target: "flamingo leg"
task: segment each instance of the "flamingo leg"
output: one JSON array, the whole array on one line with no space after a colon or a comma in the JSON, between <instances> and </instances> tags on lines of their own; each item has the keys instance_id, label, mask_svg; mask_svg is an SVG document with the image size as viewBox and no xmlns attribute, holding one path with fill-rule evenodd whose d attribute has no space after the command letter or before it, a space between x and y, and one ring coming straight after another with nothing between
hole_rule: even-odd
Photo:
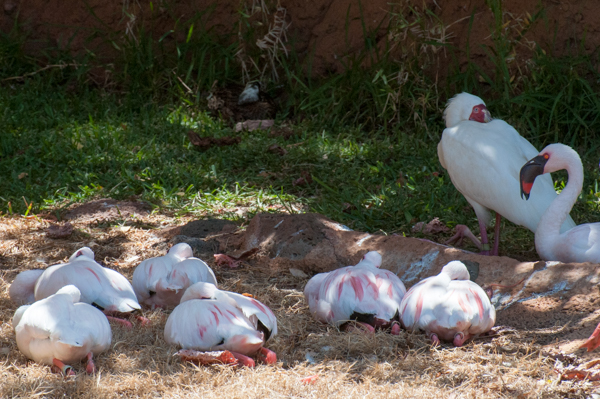
<instances>
[{"instance_id":1,"label":"flamingo leg","mask_svg":"<svg viewBox=\"0 0 600 399\"><path fill-rule=\"evenodd\" d=\"M128 321L123 319L106 315L108 316L106 316L109 321L112 321L121 325L128 329L132 329L132 325L131 322Z\"/></svg>"},{"instance_id":2,"label":"flamingo leg","mask_svg":"<svg viewBox=\"0 0 600 399\"><path fill-rule=\"evenodd\" d=\"M481 245L482 252L481 250L481 255L490 255L490 248L485 224L482 220L478 219L480 230L482 247Z\"/></svg>"},{"instance_id":3,"label":"flamingo leg","mask_svg":"<svg viewBox=\"0 0 600 399\"><path fill-rule=\"evenodd\" d=\"M581 348L587 348L588 352L593 350L600 346L600 322L594 331L591 335L580 347Z\"/></svg>"},{"instance_id":4,"label":"flamingo leg","mask_svg":"<svg viewBox=\"0 0 600 399\"><path fill-rule=\"evenodd\" d=\"M440 345L440 341L438 335L434 333L430 333L429 336L432 342L432 346L438 346Z\"/></svg>"},{"instance_id":5,"label":"flamingo leg","mask_svg":"<svg viewBox=\"0 0 600 399\"><path fill-rule=\"evenodd\" d=\"M459 225L461 224L455 226L455 235L451 237L451 238L444 242L444 244L448 245L456 243L457 247L461 245L464 238L469 238L478 249L481 250L482 246L481 242L470 230L466 225Z\"/></svg>"},{"instance_id":6,"label":"flamingo leg","mask_svg":"<svg viewBox=\"0 0 600 399\"><path fill-rule=\"evenodd\" d=\"M500 234L501 224L501 220L502 216L498 213L496 213L495 229L494 238L494 245L493 249L491 253L492 256L498 256L499 252Z\"/></svg>"},{"instance_id":7,"label":"flamingo leg","mask_svg":"<svg viewBox=\"0 0 600 399\"><path fill-rule=\"evenodd\" d=\"M238 364L252 368L255 367L255 363L253 359L249 357L239 353L231 351L231 354L238 360Z\"/></svg>"},{"instance_id":8,"label":"flamingo leg","mask_svg":"<svg viewBox=\"0 0 600 399\"><path fill-rule=\"evenodd\" d=\"M276 353L266 348L262 347L259 352L258 355L258 359L262 361L263 363L268 364L273 364L277 362L277 358Z\"/></svg>"},{"instance_id":9,"label":"flamingo leg","mask_svg":"<svg viewBox=\"0 0 600 399\"><path fill-rule=\"evenodd\" d=\"M86 364L86 372L89 374L94 374L97 370L95 364L93 360L93 353L91 352L87 354L86 359L87 357Z\"/></svg>"},{"instance_id":10,"label":"flamingo leg","mask_svg":"<svg viewBox=\"0 0 600 399\"><path fill-rule=\"evenodd\" d=\"M389 332L393 335L399 335L401 330L400 325L398 322L394 321L392 324L391 328L391 332Z\"/></svg>"},{"instance_id":11,"label":"flamingo leg","mask_svg":"<svg viewBox=\"0 0 600 399\"><path fill-rule=\"evenodd\" d=\"M73 369L70 365L67 365L58 359L54 358L53 361L53 366L52 368L54 372L56 370L65 376L70 376L75 375L75 373Z\"/></svg>"},{"instance_id":12,"label":"flamingo leg","mask_svg":"<svg viewBox=\"0 0 600 399\"><path fill-rule=\"evenodd\" d=\"M461 347L468 338L468 336L465 336L465 334L461 332L459 332L455 334L453 341L454 346L457 347Z\"/></svg>"},{"instance_id":13,"label":"flamingo leg","mask_svg":"<svg viewBox=\"0 0 600 399\"><path fill-rule=\"evenodd\" d=\"M345 331L348 331L346 332L358 331L366 333L373 333L375 332L375 328L369 324L368 323L360 322L351 323L353 322L346 324Z\"/></svg>"}]
</instances>

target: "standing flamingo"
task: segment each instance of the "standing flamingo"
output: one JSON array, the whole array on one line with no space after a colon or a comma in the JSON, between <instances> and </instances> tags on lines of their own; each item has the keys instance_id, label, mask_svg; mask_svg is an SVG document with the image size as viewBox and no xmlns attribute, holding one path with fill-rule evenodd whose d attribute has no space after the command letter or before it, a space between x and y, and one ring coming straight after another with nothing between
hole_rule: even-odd
<instances>
[{"instance_id":1,"label":"standing flamingo","mask_svg":"<svg viewBox=\"0 0 600 399\"><path fill-rule=\"evenodd\" d=\"M443 267L439 274L425 279L415 285L407 292L402 301L400 314L403 325L409 330L424 330L435 345L439 344L440 340L452 341L455 346L461 346L471 337L488 331L494 326L496 317L495 310L484 290L477 284L469 280L469 273L465 265L459 261L452 261Z\"/></svg>"},{"instance_id":2,"label":"standing flamingo","mask_svg":"<svg viewBox=\"0 0 600 399\"><path fill-rule=\"evenodd\" d=\"M392 334L398 334L400 329L398 324L399 307L406 290L401 280L392 272L380 269L382 258L378 252L372 251L367 253L356 266L348 266L326 273L320 273L311 278L305 287L304 294L309 306L310 311L316 319L322 322L333 324L339 327L352 320L358 321L364 328L373 332L375 327L392 328Z\"/></svg>"},{"instance_id":3,"label":"standing flamingo","mask_svg":"<svg viewBox=\"0 0 600 399\"><path fill-rule=\"evenodd\" d=\"M511 126L502 120L497 119L491 120L483 102L480 98L466 93L460 93L450 100L444 114L447 128L443 132L438 148L439 161L447 171L454 185L474 208L479 222L483 254L498 255L501 214L516 225L522 225L535 233L541 217L550 204L557 197L550 175L544 176L534 188L534 201L521 201L516 194L519 186L519 169L524 164L539 152ZM490 253L486 230L486 226L491 223L491 210L496 211L495 238L494 246ZM575 226L573 221L568 215L560 230L565 231ZM465 115L470 115L469 120L465 120ZM482 120L488 123L478 123Z\"/></svg>"}]
</instances>

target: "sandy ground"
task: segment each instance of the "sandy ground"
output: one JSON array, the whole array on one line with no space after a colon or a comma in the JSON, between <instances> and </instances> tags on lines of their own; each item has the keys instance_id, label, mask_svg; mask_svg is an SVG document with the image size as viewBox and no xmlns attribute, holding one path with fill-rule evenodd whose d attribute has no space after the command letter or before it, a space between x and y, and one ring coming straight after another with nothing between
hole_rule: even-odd
<instances>
[{"instance_id":1,"label":"sandy ground","mask_svg":"<svg viewBox=\"0 0 600 399\"><path fill-rule=\"evenodd\" d=\"M143 259L164 254L168 248L172 227L185 225L193 219L149 213L147 208L134 203L129 204L106 202L69 213L74 232L66 239L52 239L46 235L52 216L27 219L20 217L0 219L0 314L2 318L0 333L0 397L7 397L229 397L350 397L380 395L384 397L511 398L568 398L588 397L595 392L597 382L583 381L561 381L554 370L556 358L575 364L591 357L576 349L597 323L598 290L584 294L576 289L563 291L555 296L532 297L498 312L497 331L490 337L477 339L461 348L448 346L432 347L424 335L402 332L398 337L383 333L372 335L339 332L334 328L312 321L302 294L307 279L262 266L251 259L238 269L216 266L211 258L204 259L213 267L222 288L252 294L272 308L278 317L279 333L267 346L278 354L278 363L271 366L261 365L254 369L239 369L222 366L200 367L180 362L173 354L178 349L165 343L163 335L167 314L161 311L146 311L145 315L152 321L150 327L136 326L132 331L113 324L112 348L97 357L98 374L90 376L85 374L83 365L75 364L77 376L66 379L30 361L18 351L10 321L16 307L8 298L8 287L18 272L34 268L43 268L66 259L79 247L87 245L95 251L97 260L131 278L134 268ZM560 350L569 350L575 354L564 358ZM310 383L302 382L303 377L317 376Z\"/></svg>"}]
</instances>

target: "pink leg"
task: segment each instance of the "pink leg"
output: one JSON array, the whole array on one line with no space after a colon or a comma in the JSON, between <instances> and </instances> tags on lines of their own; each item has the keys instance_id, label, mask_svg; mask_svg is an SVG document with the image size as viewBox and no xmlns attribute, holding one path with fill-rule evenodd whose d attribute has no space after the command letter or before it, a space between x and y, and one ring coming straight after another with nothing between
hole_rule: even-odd
<instances>
[{"instance_id":1,"label":"pink leg","mask_svg":"<svg viewBox=\"0 0 600 399\"><path fill-rule=\"evenodd\" d=\"M246 366L251 368L255 367L255 363L253 359L249 357L239 353L231 351L231 353L238 361L240 365Z\"/></svg>"},{"instance_id":2,"label":"pink leg","mask_svg":"<svg viewBox=\"0 0 600 399\"><path fill-rule=\"evenodd\" d=\"M482 249L482 245L479 239L473 235L469 228L465 225L455 225L455 235L443 243L447 245L455 244L459 247L462 243L462 241L465 237L470 239L474 244L480 251Z\"/></svg>"},{"instance_id":3,"label":"pink leg","mask_svg":"<svg viewBox=\"0 0 600 399\"><path fill-rule=\"evenodd\" d=\"M123 326L128 329L132 329L132 325L129 321L115 317L111 316L106 316L109 321L112 321L122 325Z\"/></svg>"},{"instance_id":4,"label":"pink leg","mask_svg":"<svg viewBox=\"0 0 600 399\"><path fill-rule=\"evenodd\" d=\"M468 338L468 336L465 336L464 333L460 332L459 332L455 334L453 341L454 346L457 347L461 347Z\"/></svg>"},{"instance_id":5,"label":"pink leg","mask_svg":"<svg viewBox=\"0 0 600 399\"><path fill-rule=\"evenodd\" d=\"M375 331L374 327L366 323L362 322L358 322L354 323L348 323L345 329L348 332L355 331L359 331L367 333L374 333Z\"/></svg>"},{"instance_id":6,"label":"pink leg","mask_svg":"<svg viewBox=\"0 0 600 399\"><path fill-rule=\"evenodd\" d=\"M440 345L440 341L437 335L438 334L432 333L429 336L432 342L433 347L434 346L438 346Z\"/></svg>"},{"instance_id":7,"label":"pink leg","mask_svg":"<svg viewBox=\"0 0 600 399\"><path fill-rule=\"evenodd\" d=\"M593 350L600 346L600 323L599 323L594 331L591 335L585 342L585 343L580 346L580 348L587 348L588 352Z\"/></svg>"},{"instance_id":8,"label":"pink leg","mask_svg":"<svg viewBox=\"0 0 600 399\"><path fill-rule=\"evenodd\" d=\"M268 364L273 364L277 362L277 358L276 353L268 349L263 347L264 348L261 348L258 354L258 359L262 361L263 363Z\"/></svg>"},{"instance_id":9,"label":"pink leg","mask_svg":"<svg viewBox=\"0 0 600 399\"><path fill-rule=\"evenodd\" d=\"M490 255L490 249L487 235L486 226L482 221L478 219L480 229L482 248L481 254L484 255Z\"/></svg>"},{"instance_id":10,"label":"pink leg","mask_svg":"<svg viewBox=\"0 0 600 399\"><path fill-rule=\"evenodd\" d=\"M91 352L87 354L86 368L86 372L89 374L94 374L97 370L93 360L93 353Z\"/></svg>"},{"instance_id":11,"label":"pink leg","mask_svg":"<svg viewBox=\"0 0 600 399\"><path fill-rule=\"evenodd\" d=\"M61 373L65 376L74 376L75 374L73 368L69 365L64 364L63 362L55 358L53 360L53 365L54 365L53 369L55 368Z\"/></svg>"},{"instance_id":12,"label":"pink leg","mask_svg":"<svg viewBox=\"0 0 600 399\"><path fill-rule=\"evenodd\" d=\"M493 249L491 253L491 255L496 256L498 256L499 251L500 235L501 220L502 216L498 213L496 213L495 229L494 240L495 240Z\"/></svg>"},{"instance_id":13,"label":"pink leg","mask_svg":"<svg viewBox=\"0 0 600 399\"><path fill-rule=\"evenodd\" d=\"M139 321L142 326L146 326L150 324L150 320L147 318L142 316L136 315L135 318Z\"/></svg>"},{"instance_id":14,"label":"pink leg","mask_svg":"<svg viewBox=\"0 0 600 399\"><path fill-rule=\"evenodd\" d=\"M394 322L392 323L391 332L389 332L393 335L399 335L401 330L400 326L398 322Z\"/></svg>"}]
</instances>

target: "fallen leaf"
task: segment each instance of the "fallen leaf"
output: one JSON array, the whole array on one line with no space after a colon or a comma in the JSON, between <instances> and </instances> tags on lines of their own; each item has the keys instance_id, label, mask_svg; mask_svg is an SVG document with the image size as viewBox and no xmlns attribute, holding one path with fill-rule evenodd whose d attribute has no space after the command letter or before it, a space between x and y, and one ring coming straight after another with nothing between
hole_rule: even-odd
<instances>
[{"instance_id":1,"label":"fallen leaf","mask_svg":"<svg viewBox=\"0 0 600 399\"><path fill-rule=\"evenodd\" d=\"M308 278L308 275L301 270L299 269L294 268L290 268L289 270L291 274L295 277L302 278Z\"/></svg>"},{"instance_id":2,"label":"fallen leaf","mask_svg":"<svg viewBox=\"0 0 600 399\"><path fill-rule=\"evenodd\" d=\"M277 144L272 144L274 145L269 146L267 150L268 152L280 155L281 156L283 156L287 154L287 151Z\"/></svg>"},{"instance_id":3,"label":"fallen leaf","mask_svg":"<svg viewBox=\"0 0 600 399\"><path fill-rule=\"evenodd\" d=\"M248 120L243 122L238 122L235 127L235 131L238 132L243 130L252 131L259 129L266 130L274 125L274 120Z\"/></svg>"},{"instance_id":4,"label":"fallen leaf","mask_svg":"<svg viewBox=\"0 0 600 399\"><path fill-rule=\"evenodd\" d=\"M57 224L51 224L47 231L47 236L50 238L57 239L69 237L73 232L73 226L69 222L65 222L65 223L61 225Z\"/></svg>"},{"instance_id":5,"label":"fallen leaf","mask_svg":"<svg viewBox=\"0 0 600 399\"><path fill-rule=\"evenodd\" d=\"M18 179L22 179L28 176L28 173L24 172L23 172L18 175Z\"/></svg>"},{"instance_id":6,"label":"fallen leaf","mask_svg":"<svg viewBox=\"0 0 600 399\"><path fill-rule=\"evenodd\" d=\"M196 147L201 150L206 150L214 146L227 146L241 143L241 137L226 137L218 138L206 137L202 138L196 133L192 131L188 131L187 135L191 143Z\"/></svg>"},{"instance_id":7,"label":"fallen leaf","mask_svg":"<svg viewBox=\"0 0 600 399\"><path fill-rule=\"evenodd\" d=\"M313 182L312 177L309 172L305 171L301 172L301 174L303 176L293 181L293 186L297 186L302 185L309 184Z\"/></svg>"}]
</instances>

